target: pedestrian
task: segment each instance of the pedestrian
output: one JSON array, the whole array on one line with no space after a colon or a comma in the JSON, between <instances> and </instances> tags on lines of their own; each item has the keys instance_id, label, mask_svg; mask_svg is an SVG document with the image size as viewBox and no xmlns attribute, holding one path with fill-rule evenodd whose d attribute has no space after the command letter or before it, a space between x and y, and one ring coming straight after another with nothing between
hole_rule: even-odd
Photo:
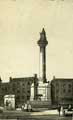
<instances>
[{"instance_id":1,"label":"pedestrian","mask_svg":"<svg viewBox=\"0 0 73 120\"><path fill-rule=\"evenodd\" d=\"M22 105L22 111L24 111L24 105Z\"/></svg>"},{"instance_id":2,"label":"pedestrian","mask_svg":"<svg viewBox=\"0 0 73 120\"><path fill-rule=\"evenodd\" d=\"M28 107L26 102L25 104L24 109L24 111L28 111Z\"/></svg>"},{"instance_id":3,"label":"pedestrian","mask_svg":"<svg viewBox=\"0 0 73 120\"><path fill-rule=\"evenodd\" d=\"M32 108L31 109L31 104L28 104L28 111L31 112Z\"/></svg>"},{"instance_id":4,"label":"pedestrian","mask_svg":"<svg viewBox=\"0 0 73 120\"><path fill-rule=\"evenodd\" d=\"M59 104L58 109L59 115L60 117L60 114L61 108Z\"/></svg>"},{"instance_id":5,"label":"pedestrian","mask_svg":"<svg viewBox=\"0 0 73 120\"><path fill-rule=\"evenodd\" d=\"M9 102L10 101L6 100L6 107L7 111L9 107Z\"/></svg>"},{"instance_id":6,"label":"pedestrian","mask_svg":"<svg viewBox=\"0 0 73 120\"><path fill-rule=\"evenodd\" d=\"M70 104L68 107L68 111L72 111L72 106Z\"/></svg>"},{"instance_id":7,"label":"pedestrian","mask_svg":"<svg viewBox=\"0 0 73 120\"><path fill-rule=\"evenodd\" d=\"M64 109L62 105L60 111L60 116L63 116L64 114Z\"/></svg>"}]
</instances>

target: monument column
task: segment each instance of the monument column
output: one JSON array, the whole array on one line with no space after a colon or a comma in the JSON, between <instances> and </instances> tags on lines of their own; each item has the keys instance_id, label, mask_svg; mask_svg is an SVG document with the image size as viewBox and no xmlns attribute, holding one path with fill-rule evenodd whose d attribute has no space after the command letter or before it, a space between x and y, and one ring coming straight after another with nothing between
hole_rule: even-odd
<instances>
[{"instance_id":1,"label":"monument column","mask_svg":"<svg viewBox=\"0 0 73 120\"><path fill-rule=\"evenodd\" d=\"M51 89L49 82L47 82L46 75L46 47L48 43L47 39L46 38L46 33L43 27L41 34L40 32L40 38L37 42L38 45L40 49L40 78L38 80L40 81L37 81L37 87L36 84L33 83L31 87L31 99L32 97L31 101L34 100L35 97L35 100L39 100L39 105L41 102L42 107L44 104L48 106L51 102L50 92L51 93L50 91ZM35 92L36 94L37 95L34 94Z\"/></svg>"},{"instance_id":2,"label":"monument column","mask_svg":"<svg viewBox=\"0 0 73 120\"><path fill-rule=\"evenodd\" d=\"M48 82L46 80L46 47L48 43L47 39L46 38L46 33L43 27L41 34L40 32L40 38L37 43L39 45L40 49L40 78L42 79L43 83L44 83Z\"/></svg>"}]
</instances>

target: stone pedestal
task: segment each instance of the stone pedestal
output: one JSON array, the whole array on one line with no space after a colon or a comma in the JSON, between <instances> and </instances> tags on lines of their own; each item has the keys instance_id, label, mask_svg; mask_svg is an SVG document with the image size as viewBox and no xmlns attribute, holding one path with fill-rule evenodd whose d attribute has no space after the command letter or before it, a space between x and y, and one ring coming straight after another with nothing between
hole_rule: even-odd
<instances>
[{"instance_id":1,"label":"stone pedestal","mask_svg":"<svg viewBox=\"0 0 73 120\"><path fill-rule=\"evenodd\" d=\"M37 93L37 101L48 101L51 105L51 88L50 83L44 83L41 81L38 82ZM33 89L35 89L34 82L31 87L31 94L30 101L33 101L34 99L35 94L35 90Z\"/></svg>"},{"instance_id":2,"label":"stone pedestal","mask_svg":"<svg viewBox=\"0 0 73 120\"><path fill-rule=\"evenodd\" d=\"M50 83L44 83L41 81L39 81L38 88L37 87L38 95L38 99L40 99L42 101L47 101L51 102L51 94L50 96L51 91L49 90L51 90Z\"/></svg>"}]
</instances>

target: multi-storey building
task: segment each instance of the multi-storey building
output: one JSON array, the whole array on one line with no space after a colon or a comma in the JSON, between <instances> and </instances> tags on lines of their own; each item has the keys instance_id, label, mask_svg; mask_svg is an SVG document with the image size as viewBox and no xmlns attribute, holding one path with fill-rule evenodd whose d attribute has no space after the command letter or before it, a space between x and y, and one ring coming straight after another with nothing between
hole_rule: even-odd
<instances>
[{"instance_id":1,"label":"multi-storey building","mask_svg":"<svg viewBox=\"0 0 73 120\"><path fill-rule=\"evenodd\" d=\"M65 105L69 104L73 104L73 79L70 79L66 78L68 79L64 78L55 78L55 76L51 82L51 96L52 104L58 105L59 104Z\"/></svg>"},{"instance_id":2,"label":"multi-storey building","mask_svg":"<svg viewBox=\"0 0 73 120\"><path fill-rule=\"evenodd\" d=\"M2 105L3 107L4 103L4 97L5 95L9 95L10 93L10 86L8 82L4 83L3 84L1 78L0 80L0 107Z\"/></svg>"},{"instance_id":3,"label":"multi-storey building","mask_svg":"<svg viewBox=\"0 0 73 120\"><path fill-rule=\"evenodd\" d=\"M37 80L38 82L37 75L36 75L33 77L19 78L14 78L10 77L10 81L6 83L3 83L1 79L0 82L0 105L3 105L4 103L4 96L7 95L12 95L10 94L15 95L15 103L16 107L20 106L28 100L30 100L31 92L31 85L34 81L34 83L36 87L37 85ZM35 89L36 89L34 95L35 93L35 98L37 93L37 89L35 86Z\"/></svg>"}]
</instances>

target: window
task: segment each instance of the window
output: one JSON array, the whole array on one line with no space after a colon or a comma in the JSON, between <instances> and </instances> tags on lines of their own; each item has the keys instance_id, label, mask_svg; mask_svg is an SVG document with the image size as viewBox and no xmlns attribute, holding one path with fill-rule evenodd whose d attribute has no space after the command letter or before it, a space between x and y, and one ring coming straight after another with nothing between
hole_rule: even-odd
<instances>
[{"instance_id":1,"label":"window","mask_svg":"<svg viewBox=\"0 0 73 120\"><path fill-rule=\"evenodd\" d=\"M16 86L14 82L12 85L13 92L14 90L15 88L16 90Z\"/></svg>"},{"instance_id":2,"label":"window","mask_svg":"<svg viewBox=\"0 0 73 120\"><path fill-rule=\"evenodd\" d=\"M66 93L66 89L63 89L63 93Z\"/></svg>"},{"instance_id":3,"label":"window","mask_svg":"<svg viewBox=\"0 0 73 120\"><path fill-rule=\"evenodd\" d=\"M4 88L2 88L2 92L4 92Z\"/></svg>"},{"instance_id":4,"label":"window","mask_svg":"<svg viewBox=\"0 0 73 120\"><path fill-rule=\"evenodd\" d=\"M20 85L20 81L17 81L17 85Z\"/></svg>"},{"instance_id":5,"label":"window","mask_svg":"<svg viewBox=\"0 0 73 120\"><path fill-rule=\"evenodd\" d=\"M71 84L68 84L68 92L71 93Z\"/></svg>"},{"instance_id":6,"label":"window","mask_svg":"<svg viewBox=\"0 0 73 120\"><path fill-rule=\"evenodd\" d=\"M18 96L15 98L19 101L20 100L20 96Z\"/></svg>"},{"instance_id":7,"label":"window","mask_svg":"<svg viewBox=\"0 0 73 120\"><path fill-rule=\"evenodd\" d=\"M68 92L71 93L71 89L68 89Z\"/></svg>"},{"instance_id":8,"label":"window","mask_svg":"<svg viewBox=\"0 0 73 120\"><path fill-rule=\"evenodd\" d=\"M59 93L59 89L56 89L56 93Z\"/></svg>"},{"instance_id":9,"label":"window","mask_svg":"<svg viewBox=\"0 0 73 120\"><path fill-rule=\"evenodd\" d=\"M25 84L25 83L22 84L24 88Z\"/></svg>"},{"instance_id":10,"label":"window","mask_svg":"<svg viewBox=\"0 0 73 120\"><path fill-rule=\"evenodd\" d=\"M5 88L5 92L7 92L7 88Z\"/></svg>"},{"instance_id":11,"label":"window","mask_svg":"<svg viewBox=\"0 0 73 120\"><path fill-rule=\"evenodd\" d=\"M21 93L20 92L20 89L18 87L17 89L17 94Z\"/></svg>"},{"instance_id":12,"label":"window","mask_svg":"<svg viewBox=\"0 0 73 120\"><path fill-rule=\"evenodd\" d=\"M71 88L71 84L68 84L68 87Z\"/></svg>"},{"instance_id":13,"label":"window","mask_svg":"<svg viewBox=\"0 0 73 120\"><path fill-rule=\"evenodd\" d=\"M56 83L56 87L59 87L59 83Z\"/></svg>"},{"instance_id":14,"label":"window","mask_svg":"<svg viewBox=\"0 0 73 120\"><path fill-rule=\"evenodd\" d=\"M58 98L58 96L56 95L57 100Z\"/></svg>"},{"instance_id":15,"label":"window","mask_svg":"<svg viewBox=\"0 0 73 120\"><path fill-rule=\"evenodd\" d=\"M63 88L67 87L66 86L66 84L63 84Z\"/></svg>"},{"instance_id":16,"label":"window","mask_svg":"<svg viewBox=\"0 0 73 120\"><path fill-rule=\"evenodd\" d=\"M23 87L22 92L25 93L25 89Z\"/></svg>"},{"instance_id":17,"label":"window","mask_svg":"<svg viewBox=\"0 0 73 120\"><path fill-rule=\"evenodd\" d=\"M26 91L29 93L30 93L30 90Z\"/></svg>"},{"instance_id":18,"label":"window","mask_svg":"<svg viewBox=\"0 0 73 120\"><path fill-rule=\"evenodd\" d=\"M27 95L27 100L31 99L29 98L31 97Z\"/></svg>"},{"instance_id":19,"label":"window","mask_svg":"<svg viewBox=\"0 0 73 120\"><path fill-rule=\"evenodd\" d=\"M28 85L30 85L30 82L28 82Z\"/></svg>"},{"instance_id":20,"label":"window","mask_svg":"<svg viewBox=\"0 0 73 120\"><path fill-rule=\"evenodd\" d=\"M24 96L22 96L22 99L24 99Z\"/></svg>"}]
</instances>

